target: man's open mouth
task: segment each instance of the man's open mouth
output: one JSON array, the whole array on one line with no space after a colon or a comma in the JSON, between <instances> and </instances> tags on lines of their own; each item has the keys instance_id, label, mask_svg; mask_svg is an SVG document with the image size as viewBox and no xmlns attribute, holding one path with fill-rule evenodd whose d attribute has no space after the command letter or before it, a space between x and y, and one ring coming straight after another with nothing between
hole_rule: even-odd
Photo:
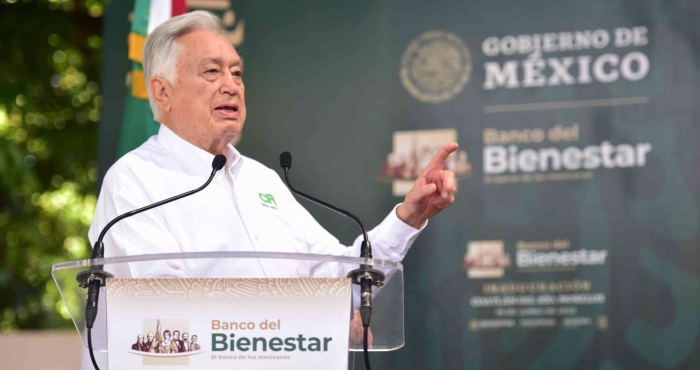
<instances>
[{"instance_id":1,"label":"man's open mouth","mask_svg":"<svg viewBox=\"0 0 700 370\"><path fill-rule=\"evenodd\" d=\"M216 110L219 110L229 112L238 112L238 107L239 106L231 104L233 105L223 105L216 107Z\"/></svg>"}]
</instances>

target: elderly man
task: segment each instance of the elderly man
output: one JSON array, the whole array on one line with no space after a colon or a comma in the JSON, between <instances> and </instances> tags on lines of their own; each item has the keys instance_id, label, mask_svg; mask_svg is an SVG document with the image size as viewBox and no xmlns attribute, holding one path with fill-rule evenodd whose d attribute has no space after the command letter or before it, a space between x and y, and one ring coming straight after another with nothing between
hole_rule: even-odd
<instances>
[{"instance_id":1,"label":"elderly man","mask_svg":"<svg viewBox=\"0 0 700 370\"><path fill-rule=\"evenodd\" d=\"M119 159L106 174L89 236L93 244L103 227L116 216L200 186L206 180L214 155L223 154L227 159L224 169L215 175L212 185L200 193L126 219L110 230L104 241L106 257L152 253L169 253L203 251L245 251L307 253L359 256L361 239L357 238L352 247L348 248L320 226L287 189L276 172L241 154L230 144L242 131L246 117L245 92L242 61L235 49L224 36L219 19L207 12L197 11L167 20L150 34L144 48L143 61L150 102L156 120L161 123L160 132L138 148ZM428 219L453 203L456 190L454 173L442 170L447 156L458 148L456 143L443 147L417 181L402 203L395 207L379 225L369 232L374 258L394 260L402 259ZM252 263L245 261L170 261L162 263L135 263L123 266L115 275L137 277L228 277L235 270L235 277L281 277L308 276L314 269L307 264L293 264L262 260ZM275 207L261 205L261 194L274 201Z\"/></svg>"},{"instance_id":2,"label":"elderly man","mask_svg":"<svg viewBox=\"0 0 700 370\"><path fill-rule=\"evenodd\" d=\"M147 335L147 339L145 343L146 345L146 352L153 352L155 351L154 338L154 333L150 332Z\"/></svg>"},{"instance_id":3,"label":"elderly man","mask_svg":"<svg viewBox=\"0 0 700 370\"><path fill-rule=\"evenodd\" d=\"M139 335L138 334L136 343L132 344L131 349L135 351L148 352L148 345L144 342L144 338L143 335Z\"/></svg>"},{"instance_id":4,"label":"elderly man","mask_svg":"<svg viewBox=\"0 0 700 370\"><path fill-rule=\"evenodd\" d=\"M242 61L230 42L223 36L219 19L207 12L197 11L167 20L151 33L144 48L143 60L150 101L156 120L161 123L160 131L140 147L119 159L107 172L89 235L92 243L107 223L120 214L198 187L205 181L215 154L224 154L227 159L225 168L216 175L212 184L202 192L124 220L108 232L104 242L106 257L150 253L208 251L258 251L312 253L359 256L360 237L349 249L320 226L295 199L274 171L240 153L229 143L241 133L246 117L245 92ZM375 259L401 260L427 220L454 202L455 186L454 173L442 170L446 157L458 147L456 143L442 148L405 198L370 234ZM270 262L231 266L219 261L193 261L170 261L166 264L124 264L126 276L221 276L236 270L240 276L259 277L304 275L304 266L274 265ZM261 202L260 193L274 200L276 208L265 207Z\"/></svg>"}]
</instances>

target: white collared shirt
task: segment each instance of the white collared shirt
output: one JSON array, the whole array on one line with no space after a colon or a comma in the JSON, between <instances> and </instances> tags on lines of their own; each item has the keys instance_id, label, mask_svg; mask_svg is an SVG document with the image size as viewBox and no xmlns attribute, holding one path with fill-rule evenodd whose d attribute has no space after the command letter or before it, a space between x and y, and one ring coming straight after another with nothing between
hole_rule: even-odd
<instances>
[{"instance_id":1,"label":"white collared shirt","mask_svg":"<svg viewBox=\"0 0 700 370\"><path fill-rule=\"evenodd\" d=\"M301 253L358 256L362 238L358 237L351 248L344 246L320 225L312 217L296 200L276 173L253 159L241 155L229 144L226 167L217 173L209 186L196 194L122 220L107 232L104 242L106 257L146 254L206 251L247 251ZM209 176L214 156L182 139L162 124L159 133L135 150L125 155L110 168L105 177L89 236L92 245L106 224L119 215L202 186ZM291 264L266 260L252 261L171 260L166 262L133 264L111 271L121 277L291 277L308 276L314 267L306 263ZM379 225L369 232L374 258L399 261L403 258L420 231L406 224L397 217L394 209Z\"/></svg>"}]
</instances>

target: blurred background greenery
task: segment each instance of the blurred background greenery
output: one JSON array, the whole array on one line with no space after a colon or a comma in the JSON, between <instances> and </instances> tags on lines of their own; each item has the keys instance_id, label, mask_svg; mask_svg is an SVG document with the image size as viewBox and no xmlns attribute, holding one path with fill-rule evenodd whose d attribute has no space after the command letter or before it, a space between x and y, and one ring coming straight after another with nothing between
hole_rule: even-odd
<instances>
[{"instance_id":1,"label":"blurred background greenery","mask_svg":"<svg viewBox=\"0 0 700 370\"><path fill-rule=\"evenodd\" d=\"M71 325L70 318L51 276L51 266L56 263L88 257L90 248L86 233L94 212L97 149L97 123L100 117L101 96L98 83L102 40L102 18L105 0L0 0L0 119L0 333L14 330L67 327Z\"/></svg>"}]
</instances>

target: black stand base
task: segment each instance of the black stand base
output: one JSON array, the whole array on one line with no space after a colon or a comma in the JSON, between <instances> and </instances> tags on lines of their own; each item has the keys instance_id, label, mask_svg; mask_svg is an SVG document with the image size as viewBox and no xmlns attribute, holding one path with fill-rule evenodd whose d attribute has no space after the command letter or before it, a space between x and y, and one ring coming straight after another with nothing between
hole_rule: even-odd
<instances>
[{"instance_id":1,"label":"black stand base","mask_svg":"<svg viewBox=\"0 0 700 370\"><path fill-rule=\"evenodd\" d=\"M360 285L364 279L370 279L373 286L379 287L384 285L385 278L385 274L378 270L372 268L366 265L362 265L360 268L353 270L348 273L347 277L352 279L353 284Z\"/></svg>"},{"instance_id":2,"label":"black stand base","mask_svg":"<svg viewBox=\"0 0 700 370\"><path fill-rule=\"evenodd\" d=\"M76 279L79 284L80 288L87 288L90 282L95 280L100 281L100 286L103 287L105 286L107 278L112 278L115 276L110 273L104 271L100 268L101 269L92 269L81 272L77 274Z\"/></svg>"}]
</instances>

